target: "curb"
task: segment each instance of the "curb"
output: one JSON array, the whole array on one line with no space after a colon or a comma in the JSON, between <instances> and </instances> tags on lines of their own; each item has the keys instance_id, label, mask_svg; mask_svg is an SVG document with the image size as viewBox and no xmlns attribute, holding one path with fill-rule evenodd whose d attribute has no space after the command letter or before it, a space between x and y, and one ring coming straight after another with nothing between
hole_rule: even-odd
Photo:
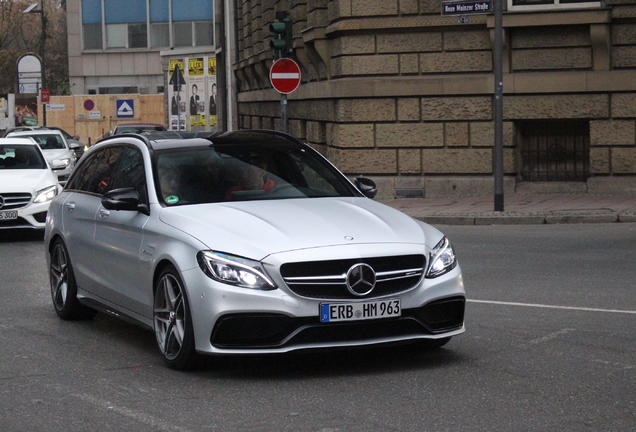
<instances>
[{"instance_id":1,"label":"curb","mask_svg":"<svg viewBox=\"0 0 636 432\"><path fill-rule=\"evenodd\" d=\"M529 225L552 224L581 224L604 223L636 222L636 212L624 212L620 213L609 210L593 211L555 211L531 213L497 212L475 213L450 213L439 212L427 214L411 214L413 218L430 224L451 225Z\"/></svg>"}]
</instances>

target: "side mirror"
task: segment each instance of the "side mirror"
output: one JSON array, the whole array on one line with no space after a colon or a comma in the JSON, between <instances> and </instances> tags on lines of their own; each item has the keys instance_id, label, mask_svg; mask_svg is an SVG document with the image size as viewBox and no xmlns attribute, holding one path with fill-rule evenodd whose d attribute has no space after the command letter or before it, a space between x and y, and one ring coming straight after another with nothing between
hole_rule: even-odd
<instances>
[{"instance_id":1,"label":"side mirror","mask_svg":"<svg viewBox=\"0 0 636 432\"><path fill-rule=\"evenodd\" d=\"M123 188L119 189L115 189L107 192L103 197L101 202L102 202L103 207L109 210L124 211L137 211L145 214L149 214L148 207L140 201L139 194L135 188Z\"/></svg>"},{"instance_id":2,"label":"side mirror","mask_svg":"<svg viewBox=\"0 0 636 432\"><path fill-rule=\"evenodd\" d=\"M66 168L67 165L64 161L60 160L51 160L50 163L51 168L55 170L56 169L62 169Z\"/></svg>"},{"instance_id":3,"label":"side mirror","mask_svg":"<svg viewBox=\"0 0 636 432\"><path fill-rule=\"evenodd\" d=\"M372 199L376 196L377 192L377 187L374 181L370 179L363 177L357 177L354 181L355 186L367 197Z\"/></svg>"}]
</instances>

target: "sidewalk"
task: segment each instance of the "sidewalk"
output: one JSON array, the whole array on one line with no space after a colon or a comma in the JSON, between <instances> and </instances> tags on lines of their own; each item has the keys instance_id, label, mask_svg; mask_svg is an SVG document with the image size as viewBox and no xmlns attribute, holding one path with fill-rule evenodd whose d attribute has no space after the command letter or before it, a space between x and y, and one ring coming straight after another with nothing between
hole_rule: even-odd
<instances>
[{"instance_id":1,"label":"sidewalk","mask_svg":"<svg viewBox=\"0 0 636 432\"><path fill-rule=\"evenodd\" d=\"M403 212L417 219L433 224L462 225L527 224L563 224L636 222L636 196L580 194L513 194L504 196L504 212L494 212L494 197L417 198L408 198L379 201Z\"/></svg>"}]
</instances>

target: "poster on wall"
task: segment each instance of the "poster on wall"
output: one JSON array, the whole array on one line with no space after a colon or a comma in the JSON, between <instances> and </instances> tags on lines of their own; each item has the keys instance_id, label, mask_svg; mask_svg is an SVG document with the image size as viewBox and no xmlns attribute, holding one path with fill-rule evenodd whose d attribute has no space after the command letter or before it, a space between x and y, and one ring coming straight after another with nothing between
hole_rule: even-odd
<instances>
[{"instance_id":1,"label":"poster on wall","mask_svg":"<svg viewBox=\"0 0 636 432\"><path fill-rule=\"evenodd\" d=\"M206 122L205 86L204 65L204 58L190 58L188 61L188 76L189 104L190 126L192 131L204 130Z\"/></svg>"},{"instance_id":2,"label":"poster on wall","mask_svg":"<svg viewBox=\"0 0 636 432\"><path fill-rule=\"evenodd\" d=\"M0 94L0 119L4 119L8 117L8 94Z\"/></svg>"},{"instance_id":3,"label":"poster on wall","mask_svg":"<svg viewBox=\"0 0 636 432\"><path fill-rule=\"evenodd\" d=\"M15 98L15 107L14 111L15 119L15 126L38 126L37 95L29 94L17 94Z\"/></svg>"},{"instance_id":4,"label":"poster on wall","mask_svg":"<svg viewBox=\"0 0 636 432\"><path fill-rule=\"evenodd\" d=\"M208 120L212 130L216 130L218 126L217 113L217 91L216 58L214 57L208 57L208 85L207 87L209 92L208 95L209 99L208 110Z\"/></svg>"},{"instance_id":5,"label":"poster on wall","mask_svg":"<svg viewBox=\"0 0 636 432\"><path fill-rule=\"evenodd\" d=\"M177 83L184 82L183 77L185 72L183 59L171 59L169 62L169 82L176 83L168 86L168 96L170 101L170 123L168 129L173 130L186 130L186 94L184 86Z\"/></svg>"}]
</instances>

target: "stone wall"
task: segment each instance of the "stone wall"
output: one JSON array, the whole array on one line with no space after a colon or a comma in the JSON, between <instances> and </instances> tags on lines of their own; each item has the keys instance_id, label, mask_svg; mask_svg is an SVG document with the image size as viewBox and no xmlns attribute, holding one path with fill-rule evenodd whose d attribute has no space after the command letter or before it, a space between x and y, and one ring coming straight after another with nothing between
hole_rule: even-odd
<instances>
[{"instance_id":1,"label":"stone wall","mask_svg":"<svg viewBox=\"0 0 636 432\"><path fill-rule=\"evenodd\" d=\"M241 128L280 128L280 95L272 89L267 74L273 61L268 25L275 20L276 11L287 10L294 23L294 58L302 68L302 85L288 97L289 132L310 143L349 175L368 175L378 182L382 196L492 195L492 155L494 144L493 107L493 56L494 20L492 15L471 15L468 25L458 23L457 17L440 16L440 0L237 0L239 24L238 57L235 68L239 82L239 111ZM636 186L636 6L629 0L605 9L588 9L534 13L508 12L504 13L504 165L506 193L515 190L521 164L516 124L526 120L577 119L590 120L590 178L585 189L591 192L619 191Z\"/></svg>"}]
</instances>

